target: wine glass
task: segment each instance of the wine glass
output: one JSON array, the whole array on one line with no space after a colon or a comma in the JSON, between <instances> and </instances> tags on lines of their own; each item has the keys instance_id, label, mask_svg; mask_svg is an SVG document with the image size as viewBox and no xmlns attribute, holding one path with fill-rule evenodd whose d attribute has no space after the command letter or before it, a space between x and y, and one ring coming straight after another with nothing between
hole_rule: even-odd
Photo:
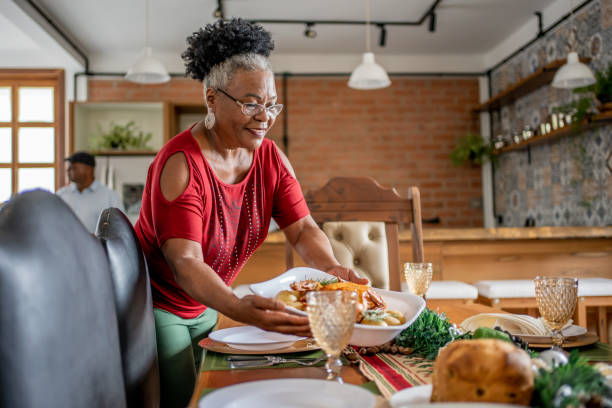
<instances>
[{"instance_id":1,"label":"wine glass","mask_svg":"<svg viewBox=\"0 0 612 408\"><path fill-rule=\"evenodd\" d=\"M404 263L404 275L410 292L416 295L424 298L431 282L433 273L432 270L432 263L409 263Z\"/></svg>"},{"instance_id":2,"label":"wine glass","mask_svg":"<svg viewBox=\"0 0 612 408\"><path fill-rule=\"evenodd\" d=\"M311 331L317 343L327 355L327 361L325 366L327 373L327 380L343 383L340 373L342 366L340 358L341 351L346 347L351 336L355 322L355 309L357 293L349 291L312 291L307 293L307 309Z\"/></svg>"},{"instance_id":3,"label":"wine glass","mask_svg":"<svg viewBox=\"0 0 612 408\"><path fill-rule=\"evenodd\" d=\"M552 337L553 349L560 350L564 340L562 329L573 315L577 302L578 282L578 278L542 277L539 276L534 279L537 305L540 313L552 330Z\"/></svg>"}]
</instances>

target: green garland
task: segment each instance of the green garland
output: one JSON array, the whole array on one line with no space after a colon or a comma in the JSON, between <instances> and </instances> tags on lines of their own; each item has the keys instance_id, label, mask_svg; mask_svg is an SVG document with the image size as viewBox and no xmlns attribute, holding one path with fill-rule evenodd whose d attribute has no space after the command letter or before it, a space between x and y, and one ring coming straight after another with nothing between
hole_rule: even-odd
<instances>
[{"instance_id":1,"label":"green garland","mask_svg":"<svg viewBox=\"0 0 612 408\"><path fill-rule=\"evenodd\" d=\"M557 408L591 406L595 406L604 399L608 398L608 405L612 396L611 390L604 383L605 379L596 369L587 363L587 358L579 356L578 351L573 350L570 355L568 364L556 366L550 371L541 368L538 375L534 377L534 392L532 397L531 406L535 408ZM595 403L596 405L589 405Z\"/></svg>"},{"instance_id":2,"label":"green garland","mask_svg":"<svg viewBox=\"0 0 612 408\"><path fill-rule=\"evenodd\" d=\"M395 338L395 342L398 346L409 347L413 349L413 353L432 360L437 357L439 349L456 339L466 339L471 338L471 333L459 334L456 329L445 316L443 313L439 314L427 308L423 311L411 326L404 330Z\"/></svg>"}]
</instances>

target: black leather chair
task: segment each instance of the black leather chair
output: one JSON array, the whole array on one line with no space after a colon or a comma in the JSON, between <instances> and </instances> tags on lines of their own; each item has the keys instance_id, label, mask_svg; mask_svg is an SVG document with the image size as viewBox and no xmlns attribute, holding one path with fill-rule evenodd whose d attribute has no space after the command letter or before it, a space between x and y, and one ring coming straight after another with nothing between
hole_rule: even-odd
<instances>
[{"instance_id":1,"label":"black leather chair","mask_svg":"<svg viewBox=\"0 0 612 408\"><path fill-rule=\"evenodd\" d=\"M107 253L114 287L115 300L119 326L119 333L126 393L129 407L158 407L160 403L159 378L154 318L152 310L151 292L145 259L131 223L118 208L108 208L103 211L99 218L96 233Z\"/></svg>"},{"instance_id":2,"label":"black leather chair","mask_svg":"<svg viewBox=\"0 0 612 408\"><path fill-rule=\"evenodd\" d=\"M102 245L81 223L66 204L56 195L40 190L19 194L0 210L0 407L56 407L60 408L103 407L125 407L126 403L117 320L108 262Z\"/></svg>"}]
</instances>

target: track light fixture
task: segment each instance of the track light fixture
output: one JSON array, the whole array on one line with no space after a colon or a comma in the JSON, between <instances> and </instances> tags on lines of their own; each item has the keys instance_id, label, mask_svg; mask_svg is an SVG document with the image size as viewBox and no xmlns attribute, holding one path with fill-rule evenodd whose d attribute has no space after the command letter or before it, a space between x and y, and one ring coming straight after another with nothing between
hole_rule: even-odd
<instances>
[{"instance_id":1,"label":"track light fixture","mask_svg":"<svg viewBox=\"0 0 612 408\"><path fill-rule=\"evenodd\" d=\"M386 40L387 32L384 24L379 24L377 25L380 29L379 45L380 47L384 47L386 44Z\"/></svg>"},{"instance_id":2,"label":"track light fixture","mask_svg":"<svg viewBox=\"0 0 612 408\"><path fill-rule=\"evenodd\" d=\"M380 28L379 46L384 47L386 44L387 33L386 26L420 26L425 24L429 18L429 31L433 33L436 29L436 9L443 0L430 0L430 6L426 9L418 20L406 21L381 21L345 20L323 20L277 19L248 19L249 22L263 24L287 24L306 25L304 35L308 38L313 39L317 37L317 33L312 27L315 25L374 25ZM217 7L213 13L214 18L225 19L224 11L224 0L217 0Z\"/></svg>"},{"instance_id":3,"label":"track light fixture","mask_svg":"<svg viewBox=\"0 0 612 408\"><path fill-rule=\"evenodd\" d=\"M436 28L436 14L437 13L434 12L430 13L429 24L429 32L435 32Z\"/></svg>"},{"instance_id":4,"label":"track light fixture","mask_svg":"<svg viewBox=\"0 0 612 408\"><path fill-rule=\"evenodd\" d=\"M304 32L304 36L308 38L314 39L317 35L317 32L313 29L312 28L314 25L314 23L306 23L306 28Z\"/></svg>"}]
</instances>

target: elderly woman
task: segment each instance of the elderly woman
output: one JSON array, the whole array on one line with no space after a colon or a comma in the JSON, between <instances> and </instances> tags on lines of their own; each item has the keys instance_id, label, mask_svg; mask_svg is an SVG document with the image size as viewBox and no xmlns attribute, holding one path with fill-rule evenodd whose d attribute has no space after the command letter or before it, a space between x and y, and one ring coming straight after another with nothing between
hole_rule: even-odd
<instances>
[{"instance_id":1,"label":"elderly woman","mask_svg":"<svg viewBox=\"0 0 612 408\"><path fill-rule=\"evenodd\" d=\"M235 320L269 330L305 336L310 332L307 318L286 312L283 305L274 300L253 295L237 298L229 286L252 254L265 239L271 218L275 219L287 238L308 265L348 280L364 283L352 270L341 267L334 257L328 240L312 219L288 158L265 136L284 107L278 103L273 73L268 58L273 46L269 33L259 26L239 19L228 21L218 21L201 29L188 38L188 48L183 54L187 74L204 83L204 95L207 111L204 121L177 135L162 148L149 168L140 215L136 230L149 265L154 307L162 388L162 406L185 406L193 389L199 351L196 345L215 325L218 311Z\"/></svg>"}]
</instances>

